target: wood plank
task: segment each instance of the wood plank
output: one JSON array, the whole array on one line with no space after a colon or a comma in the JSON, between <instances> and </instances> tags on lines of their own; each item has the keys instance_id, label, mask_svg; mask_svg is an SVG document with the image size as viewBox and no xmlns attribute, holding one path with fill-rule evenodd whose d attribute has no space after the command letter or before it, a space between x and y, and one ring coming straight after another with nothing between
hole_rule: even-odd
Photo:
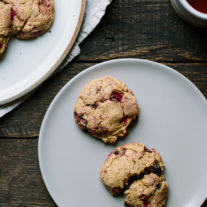
<instances>
[{"instance_id":1,"label":"wood plank","mask_svg":"<svg viewBox=\"0 0 207 207\"><path fill-rule=\"evenodd\" d=\"M37 139L28 140L0 139L0 206L5 207L9 206L16 207L35 207L41 206L49 207L56 206L52 200L45 187L41 176L38 163L37 152Z\"/></svg>"},{"instance_id":2,"label":"wood plank","mask_svg":"<svg viewBox=\"0 0 207 207\"><path fill-rule=\"evenodd\" d=\"M42 120L47 109L52 100L61 88L74 76L88 67L95 64L93 63L74 63L68 65L65 69L50 80L43 84L44 85L27 100L12 112L0 120L0 137L38 137L41 124ZM174 64L170 63L166 64L174 68L181 73L186 76L197 85L202 92L207 98L207 63L190 63L186 64L182 63L176 63Z\"/></svg>"},{"instance_id":3,"label":"wood plank","mask_svg":"<svg viewBox=\"0 0 207 207\"><path fill-rule=\"evenodd\" d=\"M203 203L201 207L207 207L207 197L204 203Z\"/></svg>"},{"instance_id":4,"label":"wood plank","mask_svg":"<svg viewBox=\"0 0 207 207\"><path fill-rule=\"evenodd\" d=\"M207 55L206 51L207 41L206 34L207 36L207 30L195 28L181 20L174 11L169 0L115 0L109 7L105 16L100 24L95 30L84 42L81 46L82 52L78 60L82 62L95 61L99 61L116 58L130 57L143 58L159 61L169 61L190 62L207 61Z\"/></svg>"}]
</instances>

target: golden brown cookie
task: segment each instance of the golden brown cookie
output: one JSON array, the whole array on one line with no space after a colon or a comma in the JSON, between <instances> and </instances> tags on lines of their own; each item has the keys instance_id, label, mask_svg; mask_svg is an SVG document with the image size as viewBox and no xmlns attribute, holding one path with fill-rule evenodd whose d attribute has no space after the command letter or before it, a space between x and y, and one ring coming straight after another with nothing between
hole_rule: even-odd
<instances>
[{"instance_id":1,"label":"golden brown cookie","mask_svg":"<svg viewBox=\"0 0 207 207\"><path fill-rule=\"evenodd\" d=\"M137 118L139 111L135 96L132 91L127 88L126 84L110 76L106 76L92 81L87 84L81 91L76 103L74 113L74 117L76 122L81 128L86 130L92 134L95 137L102 140L106 143L115 143L118 137L122 137L126 135L127 129L131 122Z\"/></svg>"},{"instance_id":2,"label":"golden brown cookie","mask_svg":"<svg viewBox=\"0 0 207 207\"><path fill-rule=\"evenodd\" d=\"M0 54L1 54L5 51L9 41L9 35L11 31L11 9L10 5L5 4L1 2L0 3Z\"/></svg>"},{"instance_id":3,"label":"golden brown cookie","mask_svg":"<svg viewBox=\"0 0 207 207\"><path fill-rule=\"evenodd\" d=\"M50 27L54 19L55 10L54 7L54 0L3 0L3 1L11 6L12 31L12 33L16 35L19 39L30 39L38 37L46 32Z\"/></svg>"},{"instance_id":4,"label":"golden brown cookie","mask_svg":"<svg viewBox=\"0 0 207 207\"><path fill-rule=\"evenodd\" d=\"M0 55L4 53L8 45L9 39L9 37L4 37L0 36Z\"/></svg>"},{"instance_id":5,"label":"golden brown cookie","mask_svg":"<svg viewBox=\"0 0 207 207\"><path fill-rule=\"evenodd\" d=\"M164 176L159 176L153 173L146 175L140 180L133 182L130 187L125 193L126 197L125 202L125 206L128 207L163 207L166 205L168 194L168 183L165 181Z\"/></svg>"},{"instance_id":6,"label":"golden brown cookie","mask_svg":"<svg viewBox=\"0 0 207 207\"><path fill-rule=\"evenodd\" d=\"M109 154L100 171L100 177L105 186L106 186L113 195L117 195L121 193L128 186L130 179L136 176L146 173L150 172L159 171L164 172L164 163L161 158L160 154L154 149L149 149L142 143L131 143L120 146L116 148Z\"/></svg>"}]
</instances>

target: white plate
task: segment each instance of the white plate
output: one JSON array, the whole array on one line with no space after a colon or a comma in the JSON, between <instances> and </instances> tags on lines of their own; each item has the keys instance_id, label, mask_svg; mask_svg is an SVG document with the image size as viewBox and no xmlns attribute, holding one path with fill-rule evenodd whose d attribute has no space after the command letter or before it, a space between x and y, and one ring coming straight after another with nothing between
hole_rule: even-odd
<instances>
[{"instance_id":1,"label":"white plate","mask_svg":"<svg viewBox=\"0 0 207 207\"><path fill-rule=\"evenodd\" d=\"M108 154L115 147L110 145L106 145L80 130L75 123L73 119L73 110L78 95L82 87L89 81L102 76L109 75L113 76L125 82L134 93L138 101L141 110L140 114L139 121L126 138L118 142L118 145L133 142L144 142L149 148L153 147L159 150L166 165L166 178L169 182L170 190L168 203L167 207L198 207L203 202L207 195L207 149L206 151L207 141L206 137L207 133L207 101L198 89L187 79L179 73L168 67L151 61L131 59L121 59L107 62L94 66L84 71L72 79L59 93L53 101L48 110L45 117L41 128L38 149L40 166L43 178L48 189L55 202L60 206L66 207L70 206L79 207L117 207L124 206L123 198L113 198L102 184L99 178L99 170Z\"/></svg>"},{"instance_id":2,"label":"white plate","mask_svg":"<svg viewBox=\"0 0 207 207\"><path fill-rule=\"evenodd\" d=\"M79 31L83 18L86 0L55 0L55 7L56 11L55 16L55 20L50 31L39 38L29 41L22 41L14 39L10 42L8 50L3 59L0 60L0 105L13 101L29 92L36 87L51 75L65 57L71 48Z\"/></svg>"}]
</instances>

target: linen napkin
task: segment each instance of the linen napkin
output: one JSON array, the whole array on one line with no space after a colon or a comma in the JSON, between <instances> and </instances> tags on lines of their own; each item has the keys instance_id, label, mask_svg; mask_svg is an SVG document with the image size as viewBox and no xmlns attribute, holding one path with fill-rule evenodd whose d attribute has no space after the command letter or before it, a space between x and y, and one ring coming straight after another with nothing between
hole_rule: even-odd
<instances>
[{"instance_id":1,"label":"linen napkin","mask_svg":"<svg viewBox=\"0 0 207 207\"><path fill-rule=\"evenodd\" d=\"M91 33L98 24L103 16L104 16L106 8L111 2L113 0L87 0L85 14L81 30L72 50L69 54L64 61L57 70L58 71L62 70L67 64L73 60L73 58L74 58L79 55L81 51L79 46L82 41ZM29 97L27 95L27 97L18 102L11 104L13 105L8 105L0 107L0 118L2 117L14 109L19 105L25 100Z\"/></svg>"}]
</instances>

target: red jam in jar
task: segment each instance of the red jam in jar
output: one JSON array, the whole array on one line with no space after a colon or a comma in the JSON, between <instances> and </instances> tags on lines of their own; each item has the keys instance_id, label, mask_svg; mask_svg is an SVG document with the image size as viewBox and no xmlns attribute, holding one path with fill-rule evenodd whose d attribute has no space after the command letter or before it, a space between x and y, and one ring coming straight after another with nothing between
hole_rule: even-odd
<instances>
[{"instance_id":1,"label":"red jam in jar","mask_svg":"<svg viewBox=\"0 0 207 207\"><path fill-rule=\"evenodd\" d=\"M207 0L187 0L188 3L195 9L200 12L207 14Z\"/></svg>"}]
</instances>

